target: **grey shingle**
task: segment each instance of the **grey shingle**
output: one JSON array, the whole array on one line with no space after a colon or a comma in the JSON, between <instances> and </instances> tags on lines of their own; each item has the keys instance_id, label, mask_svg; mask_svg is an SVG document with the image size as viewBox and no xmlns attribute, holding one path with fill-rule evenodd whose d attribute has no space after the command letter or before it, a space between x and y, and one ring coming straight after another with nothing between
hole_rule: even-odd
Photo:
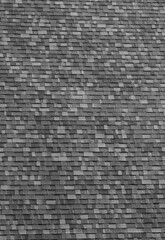
<instances>
[{"instance_id":1,"label":"grey shingle","mask_svg":"<svg viewBox=\"0 0 165 240\"><path fill-rule=\"evenodd\" d=\"M165 130L164 123L165 102L164 87L164 68L165 64L164 51L164 7L162 1L133 1L129 0L113 1L66 1L17 0L13 2L2 0L0 4L0 13L1 17L0 28L0 184L0 236L3 240L38 239L158 239L165 239L164 220L164 197L165 176L164 141Z\"/></svg>"}]
</instances>

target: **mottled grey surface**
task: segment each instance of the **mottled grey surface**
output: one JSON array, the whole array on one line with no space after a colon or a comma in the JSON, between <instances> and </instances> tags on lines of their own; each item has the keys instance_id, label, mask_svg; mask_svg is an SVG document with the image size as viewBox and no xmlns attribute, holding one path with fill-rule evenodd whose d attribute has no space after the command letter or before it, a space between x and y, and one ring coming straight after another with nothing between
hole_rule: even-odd
<instances>
[{"instance_id":1,"label":"mottled grey surface","mask_svg":"<svg viewBox=\"0 0 165 240\"><path fill-rule=\"evenodd\" d=\"M0 0L0 7L0 191L0 240L48 240L103 239L160 240L165 239L165 6L163 1L155 0L86 0L70 0L55 1L47 0Z\"/></svg>"}]
</instances>

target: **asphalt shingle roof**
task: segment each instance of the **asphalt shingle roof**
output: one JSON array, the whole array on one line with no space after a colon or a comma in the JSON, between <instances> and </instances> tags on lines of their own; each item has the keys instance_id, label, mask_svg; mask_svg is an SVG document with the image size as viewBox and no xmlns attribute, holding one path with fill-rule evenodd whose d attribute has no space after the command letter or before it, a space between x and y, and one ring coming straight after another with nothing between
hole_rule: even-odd
<instances>
[{"instance_id":1,"label":"asphalt shingle roof","mask_svg":"<svg viewBox=\"0 0 165 240\"><path fill-rule=\"evenodd\" d=\"M56 1L48 0L0 0L0 7L0 191L0 240L44 240L103 239L160 240L165 239L165 53L165 9L164 2L159 0L119 0Z\"/></svg>"}]
</instances>

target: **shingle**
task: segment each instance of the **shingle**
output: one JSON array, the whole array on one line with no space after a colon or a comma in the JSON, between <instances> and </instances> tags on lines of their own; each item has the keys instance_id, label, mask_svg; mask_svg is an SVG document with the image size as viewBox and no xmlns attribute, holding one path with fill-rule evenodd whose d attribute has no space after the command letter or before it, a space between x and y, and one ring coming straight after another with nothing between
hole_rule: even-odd
<instances>
[{"instance_id":1,"label":"shingle","mask_svg":"<svg viewBox=\"0 0 165 240\"><path fill-rule=\"evenodd\" d=\"M163 222L164 208L165 163L164 158L164 109L165 105L164 88L164 37L163 24L165 19L163 4L159 1L106 1L65 1L45 1L37 0L33 2L18 0L11 2L2 0L0 4L1 19L0 68L0 185L0 208L2 212L0 219L0 234L3 239L150 239L164 239L165 235Z\"/></svg>"}]
</instances>

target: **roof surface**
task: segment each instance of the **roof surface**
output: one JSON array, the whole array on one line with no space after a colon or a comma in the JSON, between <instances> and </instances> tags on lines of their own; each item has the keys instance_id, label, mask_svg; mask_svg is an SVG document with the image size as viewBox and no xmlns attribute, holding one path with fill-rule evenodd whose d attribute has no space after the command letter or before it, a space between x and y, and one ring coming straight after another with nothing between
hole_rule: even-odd
<instances>
[{"instance_id":1,"label":"roof surface","mask_svg":"<svg viewBox=\"0 0 165 240\"><path fill-rule=\"evenodd\" d=\"M46 0L19 0L13 1L1 0L0 7L0 155L0 240L42 240L109 239L160 240L165 239L165 52L165 9L164 2L159 0L119 0L56 1Z\"/></svg>"}]
</instances>

